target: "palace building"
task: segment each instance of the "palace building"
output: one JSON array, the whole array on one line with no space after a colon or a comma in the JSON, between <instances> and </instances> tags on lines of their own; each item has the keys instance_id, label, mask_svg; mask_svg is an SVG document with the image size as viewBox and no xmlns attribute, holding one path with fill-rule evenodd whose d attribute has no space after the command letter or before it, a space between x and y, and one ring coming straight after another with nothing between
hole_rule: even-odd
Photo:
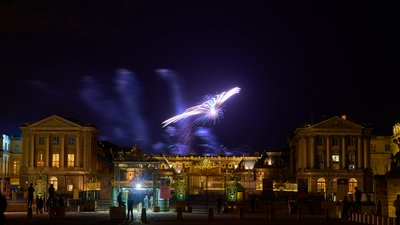
<instances>
[{"instance_id":1,"label":"palace building","mask_svg":"<svg viewBox=\"0 0 400 225\"><path fill-rule=\"evenodd\" d=\"M26 198L27 185L32 182L37 194L46 199L48 186L53 183L57 193L73 200L104 200L110 205L116 205L117 196L121 191L126 199L129 192L134 192L148 203L147 207L159 207L159 211L168 209L170 199L179 204L187 204L198 199L211 199L216 196L224 196L228 203L234 203L249 199L251 195L267 196L271 193L280 194L306 193L321 196L328 200L339 201L346 195L352 198L355 187L359 187L363 193L363 202L374 202L378 199L382 201L384 213L393 214L389 206L391 199L397 192L390 190L389 184L385 186L386 176L394 171L400 171L398 164L400 160L400 124L393 126L393 136L383 136L373 135L371 127L348 119L344 116L334 116L315 123L306 124L295 129L288 138L288 147L251 152L244 154L228 156L221 152L217 155L198 155L191 153L187 155L148 154L137 145L130 148L120 147L106 141L98 141L98 129L92 125L54 115L35 122L26 123L21 126L22 137L2 135L0 141L1 192L14 201L18 198Z\"/></svg>"},{"instance_id":2,"label":"palace building","mask_svg":"<svg viewBox=\"0 0 400 225\"><path fill-rule=\"evenodd\" d=\"M53 183L57 193L75 198L91 198L106 197L111 194L111 189L106 186L101 187L101 183L110 183L111 177L106 175L111 173L109 163L106 158L106 153L101 150L98 146L98 130L94 125L88 124L54 115L36 122L28 123L21 126L22 134L22 156L20 170L20 180L19 180L21 191L26 191L28 183L33 183L37 194L42 195L46 199L47 189Z\"/></svg>"},{"instance_id":3,"label":"palace building","mask_svg":"<svg viewBox=\"0 0 400 225\"><path fill-rule=\"evenodd\" d=\"M364 194L369 198L373 193L373 180L371 168L371 150L370 148L372 128L347 120L346 116L339 117L335 116L314 124L308 124L295 130L290 138L289 145L294 171L296 175L298 183L302 184L305 191L313 193L322 193L333 200L342 200L343 196L354 192L355 187L360 187Z\"/></svg>"}]
</instances>

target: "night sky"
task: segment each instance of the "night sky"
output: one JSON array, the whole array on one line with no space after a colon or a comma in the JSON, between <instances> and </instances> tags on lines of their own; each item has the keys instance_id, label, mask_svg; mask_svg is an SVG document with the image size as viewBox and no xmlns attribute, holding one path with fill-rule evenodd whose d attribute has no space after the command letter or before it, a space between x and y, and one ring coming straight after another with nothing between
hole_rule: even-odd
<instances>
[{"instance_id":1,"label":"night sky","mask_svg":"<svg viewBox=\"0 0 400 225\"><path fill-rule=\"evenodd\" d=\"M9 135L21 135L20 125L26 122L34 122L55 114L93 124L99 128L101 140L107 140L121 146L131 146L137 143L147 152L163 151L177 142L160 123L185 109L200 103L209 95L214 95L238 86L242 91L225 102L223 117L215 123L192 126L190 132L202 133L202 140L193 142L195 149L212 146L229 150L238 149L267 150L272 147L285 145L288 133L306 122L319 121L326 116L338 116L345 114L354 121L371 125L377 135L391 135L393 125L400 121L399 84L399 26L395 22L396 7L389 5L369 5L366 1L337 3L336 1L320 2L297 1L273 3L266 1L67 1L38 0L34 1L0 1L1 108L0 115L0 132ZM162 73L160 69L168 69L168 73Z\"/></svg>"}]
</instances>

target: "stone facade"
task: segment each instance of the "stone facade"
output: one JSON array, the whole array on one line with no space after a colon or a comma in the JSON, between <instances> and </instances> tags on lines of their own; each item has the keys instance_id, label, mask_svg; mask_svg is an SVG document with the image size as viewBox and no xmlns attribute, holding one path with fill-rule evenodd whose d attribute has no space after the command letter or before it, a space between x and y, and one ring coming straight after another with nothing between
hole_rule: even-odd
<instances>
[{"instance_id":1,"label":"stone facade","mask_svg":"<svg viewBox=\"0 0 400 225\"><path fill-rule=\"evenodd\" d=\"M303 127L297 128L292 134L289 141L289 149L291 153L292 165L293 171L296 175L297 179L305 183L308 192L315 193L322 193L336 201L343 199L343 196L354 191L354 187L357 186L365 193L373 192L373 182L370 182L372 177L370 167L370 141L372 129L348 120L345 115L341 117L335 116L314 124L307 124Z\"/></svg>"},{"instance_id":2,"label":"stone facade","mask_svg":"<svg viewBox=\"0 0 400 225\"><path fill-rule=\"evenodd\" d=\"M67 119L54 115L39 121L25 124L21 127L22 133L22 142L23 150L22 154L20 184L23 191L27 189L26 184L33 183L37 194L41 194L45 199L47 195L47 189L50 183L54 184L57 193L65 195L72 199L80 198L85 192L85 198L111 198L111 191L105 196L98 196L102 187L102 183L109 184L111 176L109 169L109 163L104 158L104 154L98 146L98 131L96 127L90 124L85 124L71 119ZM108 182L102 180L102 178L109 179Z\"/></svg>"}]
</instances>

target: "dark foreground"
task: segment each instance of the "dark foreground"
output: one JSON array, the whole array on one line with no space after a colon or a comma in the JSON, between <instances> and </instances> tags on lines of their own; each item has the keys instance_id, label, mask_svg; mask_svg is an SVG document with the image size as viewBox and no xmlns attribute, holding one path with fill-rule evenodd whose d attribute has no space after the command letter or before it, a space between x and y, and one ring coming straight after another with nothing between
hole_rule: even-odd
<instances>
[{"instance_id":1,"label":"dark foreground","mask_svg":"<svg viewBox=\"0 0 400 225\"><path fill-rule=\"evenodd\" d=\"M181 225L186 224L192 225L203 224L215 224L234 225L238 224L253 225L264 224L272 225L276 224L278 225L283 224L287 225L294 224L337 224L341 222L337 219L329 219L325 221L322 216L316 215L305 215L298 219L297 215L289 215L285 213L277 213L272 220L267 213L246 213L241 217L234 213L213 214L211 219L207 213L183 213L182 218L178 220L177 213L173 211L167 212L148 212L146 215L147 219L147 223L143 223L141 220L141 215L138 211L134 213L134 220L110 220L109 211L102 211L100 212L66 212L65 217L63 218L49 218L48 214L33 214L32 218L27 218L27 213L19 212L6 212L6 219L5 224L8 225L36 224L44 225L48 224L57 225L69 224L67 225L93 224L106 225L129 224L177 224Z\"/></svg>"}]
</instances>

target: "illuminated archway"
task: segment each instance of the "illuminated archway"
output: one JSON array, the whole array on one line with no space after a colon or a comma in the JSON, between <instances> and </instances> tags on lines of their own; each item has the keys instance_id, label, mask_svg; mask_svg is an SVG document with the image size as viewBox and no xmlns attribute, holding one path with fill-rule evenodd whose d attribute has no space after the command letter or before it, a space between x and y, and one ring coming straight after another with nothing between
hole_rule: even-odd
<instances>
[{"instance_id":1,"label":"illuminated archway","mask_svg":"<svg viewBox=\"0 0 400 225\"><path fill-rule=\"evenodd\" d=\"M318 178L317 181L317 190L318 192L322 192L325 193L326 191L326 185L325 178Z\"/></svg>"},{"instance_id":2,"label":"illuminated archway","mask_svg":"<svg viewBox=\"0 0 400 225\"><path fill-rule=\"evenodd\" d=\"M51 185L52 183L54 188L57 192L58 188L58 181L57 177L53 176L51 177L50 177L49 182Z\"/></svg>"},{"instance_id":3,"label":"illuminated archway","mask_svg":"<svg viewBox=\"0 0 400 225\"><path fill-rule=\"evenodd\" d=\"M357 187L357 179L353 178L350 178L348 183L349 185L349 192L353 192L355 191L355 187Z\"/></svg>"}]
</instances>

